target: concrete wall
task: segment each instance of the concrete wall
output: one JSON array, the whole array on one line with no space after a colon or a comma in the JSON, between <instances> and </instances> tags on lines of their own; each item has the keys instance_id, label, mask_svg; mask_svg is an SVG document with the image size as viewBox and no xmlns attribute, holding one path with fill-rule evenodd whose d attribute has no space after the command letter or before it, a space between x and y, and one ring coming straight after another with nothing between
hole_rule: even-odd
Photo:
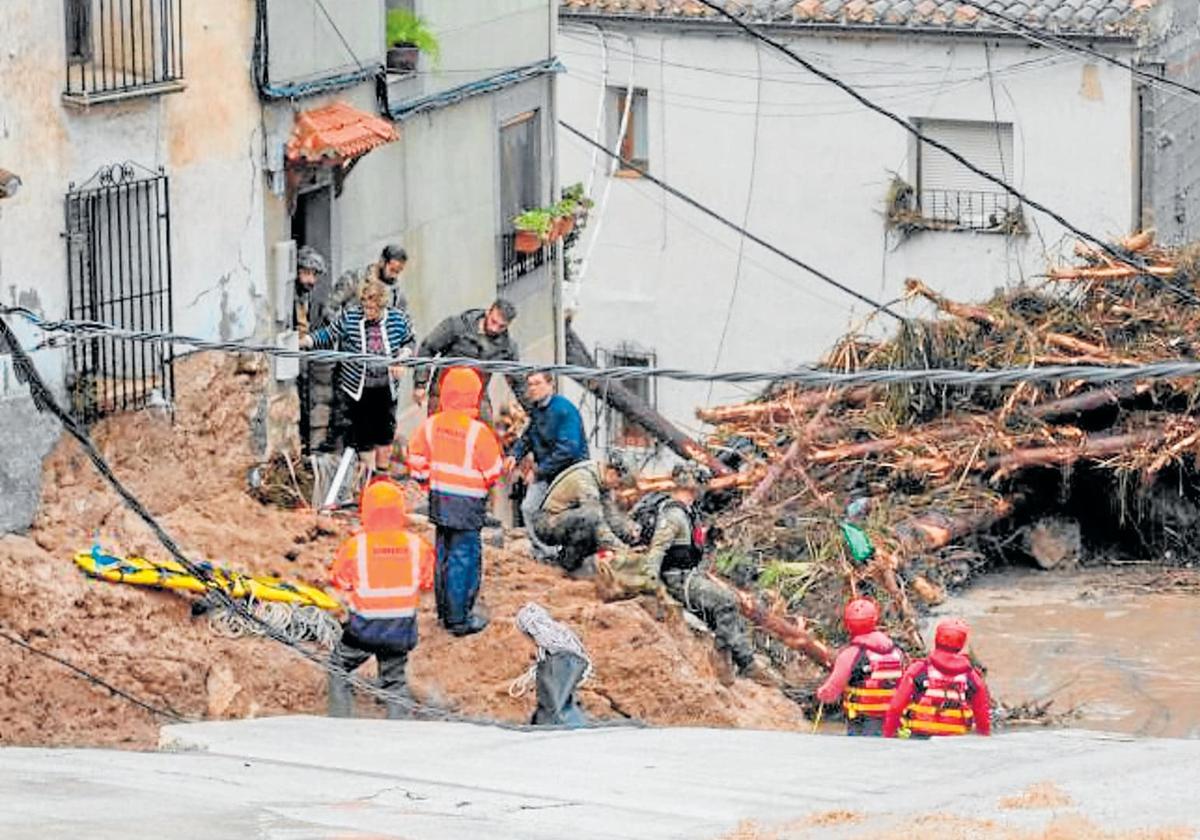
<instances>
[{"instance_id":1,"label":"concrete wall","mask_svg":"<svg viewBox=\"0 0 1200 840\"><path fill-rule=\"evenodd\" d=\"M313 0L268 0L267 11L269 42L269 79L274 84L309 80L359 70L361 65L370 68L382 64L385 51L384 0L322 0L329 18Z\"/></svg>"},{"instance_id":2,"label":"concrete wall","mask_svg":"<svg viewBox=\"0 0 1200 840\"><path fill-rule=\"evenodd\" d=\"M248 71L254 22L253 4L239 0L184 4L185 92L96 105L86 112L65 107L60 97L64 86L63 3L9 3L0 5L0 28L6 47L0 55L0 165L21 175L25 183L17 197L4 201L0 229L0 294L6 302L20 302L51 318L67 316L67 276L64 240L64 197L71 182L87 182L101 165L129 160L153 169L162 166L170 179L175 329L207 337L243 337L252 334L263 273L261 146L257 102ZM19 386L0 393L0 427L9 438L0 441L0 530L23 527L29 520L37 494L41 456L55 436L51 420L30 424L30 408ZM36 358L40 371L57 389L63 386L65 372L62 354L43 352Z\"/></svg>"},{"instance_id":3,"label":"concrete wall","mask_svg":"<svg viewBox=\"0 0 1200 840\"><path fill-rule=\"evenodd\" d=\"M884 204L893 172L913 182L913 146L903 129L862 108L841 92L747 39L674 27L632 26L608 30L608 84L648 89L650 170L668 183L881 303L900 296L904 279L913 275L956 298L973 299L1044 272L1045 257L1072 243L1056 223L1027 209L1028 236L924 231L903 240L885 227ZM771 369L817 360L846 329L867 315L866 307L636 178L609 178L607 165L577 139L560 132L561 180L590 182L596 205L579 253L598 241L578 295L577 329L587 342L607 346L631 340L656 350L659 365L700 370ZM1134 216L1136 156L1132 86L1127 72L1011 42L989 44L997 120L1015 125L1011 182L1083 227L1103 235L1126 232ZM805 55L904 117L993 121L993 106L983 42L973 39L803 36L795 41ZM559 78L560 116L581 130L606 139L610 130L596 121L604 68L596 29L563 18L559 51L569 71ZM659 406L667 416L693 428L695 406L745 398L751 389L658 382Z\"/></svg>"},{"instance_id":4,"label":"concrete wall","mask_svg":"<svg viewBox=\"0 0 1200 840\"><path fill-rule=\"evenodd\" d=\"M1146 223L1157 228L1159 241L1178 244L1200 240L1200 158L1194 153L1200 137L1200 116L1195 97L1183 91L1144 86L1143 93L1145 127L1144 138L1145 149L1143 199L1146 207ZM1153 14L1153 37L1144 55L1147 60L1161 66L1166 78L1195 88L1200 86L1200 12L1196 4L1182 0L1169 0L1155 6Z\"/></svg>"}]
</instances>

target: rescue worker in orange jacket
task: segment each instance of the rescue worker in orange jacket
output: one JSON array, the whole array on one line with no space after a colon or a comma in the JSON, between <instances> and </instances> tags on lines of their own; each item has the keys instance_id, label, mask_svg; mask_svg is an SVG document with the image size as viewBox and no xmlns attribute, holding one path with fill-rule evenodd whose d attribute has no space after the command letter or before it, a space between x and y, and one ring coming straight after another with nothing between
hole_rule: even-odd
<instances>
[{"instance_id":1,"label":"rescue worker in orange jacket","mask_svg":"<svg viewBox=\"0 0 1200 840\"><path fill-rule=\"evenodd\" d=\"M417 613L420 589L429 590L433 582L433 553L429 544L405 528L407 520L403 490L390 480L379 479L366 486L360 503L362 530L341 544L330 572L332 586L347 593L348 620L343 627L343 634L330 656L329 687L329 708L331 716L350 717L353 713L353 692L347 675L374 655L377 659L380 687L397 695L386 702L388 718L405 717L408 709L405 671L408 654L418 642Z\"/></svg>"},{"instance_id":2,"label":"rescue worker in orange jacket","mask_svg":"<svg viewBox=\"0 0 1200 840\"><path fill-rule=\"evenodd\" d=\"M879 610L875 601L865 598L854 598L844 608L843 623L851 638L850 643L838 652L830 675L817 691L816 696L821 703L833 703L841 697L847 720L847 735L878 737L883 733L884 717L904 671L905 655L887 634L877 629Z\"/></svg>"},{"instance_id":3,"label":"rescue worker in orange jacket","mask_svg":"<svg viewBox=\"0 0 1200 840\"><path fill-rule=\"evenodd\" d=\"M479 632L487 626L487 620L473 611L481 579L481 532L487 507L488 492L503 473L502 450L491 429L477 419L483 383L473 369L459 367L448 370L441 382L440 410L426 419L410 439L408 463L411 475L429 490L429 515L436 528L435 589L439 619L451 633L461 636Z\"/></svg>"},{"instance_id":4,"label":"rescue worker in orange jacket","mask_svg":"<svg viewBox=\"0 0 1200 840\"><path fill-rule=\"evenodd\" d=\"M926 738L932 736L965 735L973 729L980 735L990 735L990 703L988 690L983 677L964 652L970 629L962 619L948 619L938 624L935 633L935 649L927 658L914 661L905 672L888 709L884 724L884 737L908 736Z\"/></svg>"}]
</instances>

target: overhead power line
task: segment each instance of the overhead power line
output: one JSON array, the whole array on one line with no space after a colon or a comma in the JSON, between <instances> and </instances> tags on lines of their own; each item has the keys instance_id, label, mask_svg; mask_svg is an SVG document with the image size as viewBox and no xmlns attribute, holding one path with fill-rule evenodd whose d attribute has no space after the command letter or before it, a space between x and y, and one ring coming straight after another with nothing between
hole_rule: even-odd
<instances>
[{"instance_id":1,"label":"overhead power line","mask_svg":"<svg viewBox=\"0 0 1200 840\"><path fill-rule=\"evenodd\" d=\"M882 312L901 322L906 320L885 304L878 302L837 280L824 272L775 246L695 199L652 175L631 161L613 152L584 133L560 119L559 125L587 144L621 163L622 167L638 173L642 178L726 226L779 257L803 269L827 284L872 307L873 311Z\"/></svg>"},{"instance_id":2,"label":"overhead power line","mask_svg":"<svg viewBox=\"0 0 1200 840\"><path fill-rule=\"evenodd\" d=\"M20 314L44 330L69 332L68 340L86 341L99 336L111 336L119 340L189 345L204 350L238 353L254 353L287 358L305 358L314 362L357 361L384 361L406 367L469 367L494 374L519 375L540 372L591 380L618 381L659 377L678 381L742 383L792 383L804 387L827 387L848 388L863 385L894 385L924 383L946 386L983 387L1016 385L1024 382L1046 383L1070 380L1093 384L1140 380L1157 380L1200 376L1200 361L1171 360L1124 366L1061 365L977 370L944 368L895 369L863 369L847 373L806 366L786 371L734 371L710 373L670 368L623 366L596 368L565 364L533 363L453 357L394 359L380 355L334 351L292 351L267 344L233 341L211 341L178 334L126 330L97 322L45 321L22 307L0 307L0 314ZM0 353L7 327L0 318ZM67 429L74 435L84 433L74 427Z\"/></svg>"},{"instance_id":3,"label":"overhead power line","mask_svg":"<svg viewBox=\"0 0 1200 840\"><path fill-rule=\"evenodd\" d=\"M702 5L713 10L753 38L768 45L817 76L840 89L863 106L896 124L921 141L945 154L975 174L994 184L1023 203L1045 214L1071 232L1122 263L1144 270L1148 267L1144 260L1132 253L1115 247L1103 239L1072 223L1060 214L1015 188L1002 178L998 177L976 165L952 148L922 132L907 119L885 108L862 94L856 89L830 73L821 69L782 43L749 26L736 15L712 0L696 0ZM1147 274L1147 279L1169 289L1181 298L1191 303L1200 303L1200 297L1188 290Z\"/></svg>"},{"instance_id":4,"label":"overhead power line","mask_svg":"<svg viewBox=\"0 0 1200 840\"><path fill-rule=\"evenodd\" d=\"M997 11L974 0L958 0L961 4L975 9L989 16L1006 23L1018 31L1019 35L1034 43L1056 47L1061 50L1090 56L1129 71L1136 76L1157 85L1169 87L1200 97L1200 89L1188 85L1177 81L1148 72L1130 62L1126 62L1086 45L1034 27L1019 19Z\"/></svg>"}]
</instances>

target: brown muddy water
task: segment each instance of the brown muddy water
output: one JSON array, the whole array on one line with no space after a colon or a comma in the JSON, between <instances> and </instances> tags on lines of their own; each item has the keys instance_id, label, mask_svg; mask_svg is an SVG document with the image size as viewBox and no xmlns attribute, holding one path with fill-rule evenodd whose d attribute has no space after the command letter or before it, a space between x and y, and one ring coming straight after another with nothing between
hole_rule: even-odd
<instances>
[{"instance_id":1,"label":"brown muddy water","mask_svg":"<svg viewBox=\"0 0 1200 840\"><path fill-rule=\"evenodd\" d=\"M970 650L988 668L988 684L993 694L1007 706L1054 698L1051 713L1073 711L1065 726L1161 737L1200 737L1200 594L1193 578L1185 581L1177 573L1105 572L1058 573L1017 571L988 576L938 608L924 633L931 638L933 623L942 616L957 615L968 619L972 628Z\"/></svg>"}]
</instances>

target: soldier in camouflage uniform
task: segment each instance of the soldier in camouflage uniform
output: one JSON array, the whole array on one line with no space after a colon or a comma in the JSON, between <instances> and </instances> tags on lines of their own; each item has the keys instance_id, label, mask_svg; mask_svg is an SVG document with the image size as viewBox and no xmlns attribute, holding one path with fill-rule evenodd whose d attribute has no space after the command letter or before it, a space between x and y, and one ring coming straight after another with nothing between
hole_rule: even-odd
<instances>
[{"instance_id":1,"label":"soldier in camouflage uniform","mask_svg":"<svg viewBox=\"0 0 1200 840\"><path fill-rule=\"evenodd\" d=\"M326 273L326 263L321 253L311 246L304 246L297 252L297 275L295 279L292 326L302 340L313 330L322 325L319 308L313 305L312 292L320 277ZM297 379L297 388L300 405L300 427L299 432L302 451L307 455L311 446L311 417L315 404L313 384L314 365L302 360L300 364L300 373Z\"/></svg>"},{"instance_id":2,"label":"soldier in camouflage uniform","mask_svg":"<svg viewBox=\"0 0 1200 840\"><path fill-rule=\"evenodd\" d=\"M634 536L632 524L620 514L614 505L600 465L593 461L584 460L567 467L552 482L540 507L532 516L532 527L537 537L547 545L561 547L555 561L569 573L578 570L589 555L602 551L613 551L626 548L620 534L630 539Z\"/></svg>"},{"instance_id":3,"label":"soldier in camouflage uniform","mask_svg":"<svg viewBox=\"0 0 1200 840\"><path fill-rule=\"evenodd\" d=\"M700 567L704 552L704 539L697 522L693 507L701 491L704 478L699 469L691 464L680 464L673 473L674 489L668 494L658 494L635 508L634 519L643 521L642 536L650 542L640 559L635 556L619 559L618 564L627 567L615 571L627 583L632 582L646 589L660 581L670 596L703 621L713 631L718 654L729 655L739 674L766 685L777 686L782 682L764 656L756 655L749 627L741 615L736 599L731 591L710 579ZM627 564L631 559L638 568L631 574Z\"/></svg>"}]
</instances>

